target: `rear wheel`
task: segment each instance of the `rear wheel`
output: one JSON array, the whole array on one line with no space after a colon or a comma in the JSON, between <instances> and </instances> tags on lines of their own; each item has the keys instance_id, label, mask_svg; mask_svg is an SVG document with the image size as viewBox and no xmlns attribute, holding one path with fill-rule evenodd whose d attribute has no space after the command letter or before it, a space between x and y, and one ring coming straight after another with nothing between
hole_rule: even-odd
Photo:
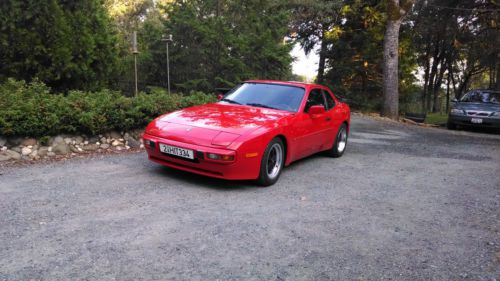
<instances>
[{"instance_id":1,"label":"rear wheel","mask_svg":"<svg viewBox=\"0 0 500 281\"><path fill-rule=\"evenodd\" d=\"M337 157L341 157L345 151L347 144L348 136L347 131L347 127L345 123L343 123L339 129L336 136L335 141L332 148L328 151L329 156L337 158Z\"/></svg>"},{"instance_id":2,"label":"rear wheel","mask_svg":"<svg viewBox=\"0 0 500 281\"><path fill-rule=\"evenodd\" d=\"M267 146L262 157L259 177L257 180L258 183L263 186L268 186L272 185L277 182L283 168L284 164L285 154L283 142L280 138L274 138Z\"/></svg>"}]
</instances>

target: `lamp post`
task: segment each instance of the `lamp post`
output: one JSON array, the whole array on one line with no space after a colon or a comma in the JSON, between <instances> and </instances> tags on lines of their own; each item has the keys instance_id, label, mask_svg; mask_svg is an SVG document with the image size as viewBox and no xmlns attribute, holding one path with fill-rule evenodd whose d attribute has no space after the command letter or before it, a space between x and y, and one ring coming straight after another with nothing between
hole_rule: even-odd
<instances>
[{"instance_id":1,"label":"lamp post","mask_svg":"<svg viewBox=\"0 0 500 281\"><path fill-rule=\"evenodd\" d=\"M161 41L166 42L166 47L167 65L167 76L168 92L170 95L170 87L169 62L169 43L172 42L173 42L172 35L172 34L167 35L163 35Z\"/></svg>"},{"instance_id":2,"label":"lamp post","mask_svg":"<svg viewBox=\"0 0 500 281\"><path fill-rule=\"evenodd\" d=\"M135 96L139 95L138 94L138 83L137 64L137 54L139 53L137 47L137 34L135 30L133 33L132 47L132 51L134 55L134 64L135 82Z\"/></svg>"}]
</instances>

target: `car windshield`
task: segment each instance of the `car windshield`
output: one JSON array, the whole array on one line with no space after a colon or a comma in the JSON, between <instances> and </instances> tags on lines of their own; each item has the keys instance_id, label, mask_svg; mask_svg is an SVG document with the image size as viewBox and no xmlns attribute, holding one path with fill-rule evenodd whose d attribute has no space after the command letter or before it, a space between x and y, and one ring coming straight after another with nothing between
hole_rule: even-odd
<instances>
[{"instance_id":1,"label":"car windshield","mask_svg":"<svg viewBox=\"0 0 500 281\"><path fill-rule=\"evenodd\" d=\"M500 103L500 92L484 91L473 91L468 93L462 97L461 102L466 102L485 103Z\"/></svg>"},{"instance_id":2,"label":"car windshield","mask_svg":"<svg viewBox=\"0 0 500 281\"><path fill-rule=\"evenodd\" d=\"M227 93L221 101L222 102L274 109L296 112L298 111L306 89L298 87L277 84L255 83L243 83Z\"/></svg>"}]
</instances>

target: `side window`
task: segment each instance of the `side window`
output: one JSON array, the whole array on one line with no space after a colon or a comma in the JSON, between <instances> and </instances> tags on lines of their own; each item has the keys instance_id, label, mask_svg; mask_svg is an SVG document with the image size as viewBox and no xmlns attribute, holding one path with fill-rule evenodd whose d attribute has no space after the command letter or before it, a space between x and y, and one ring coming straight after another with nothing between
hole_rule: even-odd
<instances>
[{"instance_id":1,"label":"side window","mask_svg":"<svg viewBox=\"0 0 500 281\"><path fill-rule=\"evenodd\" d=\"M314 89L310 91L306 104L305 108L305 112L308 112L309 108L314 105L322 105L325 107L325 111L327 108L325 105L325 101L322 92L322 90L318 89Z\"/></svg>"},{"instance_id":2,"label":"side window","mask_svg":"<svg viewBox=\"0 0 500 281\"><path fill-rule=\"evenodd\" d=\"M326 111L327 110L328 110L332 109L335 105L335 101L332 97L330 93L326 90L323 90L323 94L324 93L327 105Z\"/></svg>"}]
</instances>

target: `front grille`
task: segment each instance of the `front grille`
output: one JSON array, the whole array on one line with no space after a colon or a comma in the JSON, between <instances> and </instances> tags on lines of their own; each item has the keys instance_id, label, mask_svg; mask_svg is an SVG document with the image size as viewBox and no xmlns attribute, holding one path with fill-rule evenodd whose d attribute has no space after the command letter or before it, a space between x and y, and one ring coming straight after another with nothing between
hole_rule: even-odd
<instances>
[{"instance_id":1,"label":"front grille","mask_svg":"<svg viewBox=\"0 0 500 281\"><path fill-rule=\"evenodd\" d=\"M470 116L477 116L486 117L490 115L491 113L492 112L476 111L467 111L467 115Z\"/></svg>"}]
</instances>

